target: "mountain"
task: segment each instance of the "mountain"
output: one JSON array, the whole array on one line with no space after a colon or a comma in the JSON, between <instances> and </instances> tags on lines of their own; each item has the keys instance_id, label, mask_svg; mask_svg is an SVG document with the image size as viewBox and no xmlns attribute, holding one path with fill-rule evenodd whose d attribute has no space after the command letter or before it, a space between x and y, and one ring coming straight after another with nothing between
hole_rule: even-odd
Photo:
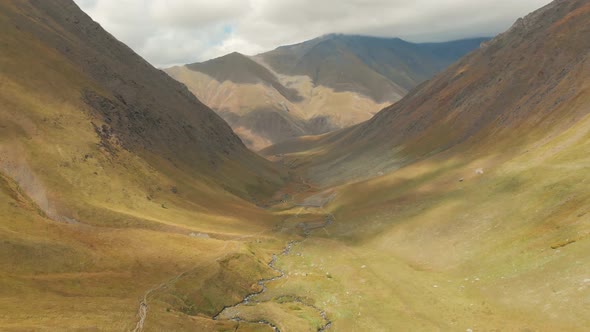
<instances>
[{"instance_id":1,"label":"mountain","mask_svg":"<svg viewBox=\"0 0 590 332\"><path fill-rule=\"evenodd\" d=\"M254 255L259 249L242 252L239 237L271 230L276 218L259 207L283 184L287 173L249 151L221 118L195 98L184 86L153 67L95 23L71 1L8 0L0 2L0 104L0 216L0 294L0 330L132 330L139 321L138 312L152 300L154 287L181 274L208 280L207 286L192 287L184 305L206 307L214 313L250 291L248 285L273 272ZM179 326L169 326L172 314L150 303L152 317L169 315L158 321L159 330L176 330ZM216 324L210 319L200 324L206 328ZM239 275L234 273L234 264L242 264ZM233 329L235 323L220 324Z\"/></svg>"},{"instance_id":2,"label":"mountain","mask_svg":"<svg viewBox=\"0 0 590 332\"><path fill-rule=\"evenodd\" d=\"M223 57L202 63L170 68L166 70L168 74L190 87L194 94L216 110L234 129L241 137L245 144L255 149L259 149L269 145L273 142L304 135L311 132L319 134L326 130L313 131L309 124L303 120L303 115L295 104L303 100L297 90L285 87L270 70L247 57L238 53L233 53Z\"/></svg>"},{"instance_id":3,"label":"mountain","mask_svg":"<svg viewBox=\"0 0 590 332\"><path fill-rule=\"evenodd\" d=\"M296 90L286 88L280 83L278 79L271 71L245 56L239 53L235 52L228 55L202 63L197 63L185 66L191 70L201 72L212 77L219 82L230 81L240 84L254 84L261 83L270 86L288 100L292 102L302 101Z\"/></svg>"},{"instance_id":4,"label":"mountain","mask_svg":"<svg viewBox=\"0 0 590 332\"><path fill-rule=\"evenodd\" d=\"M588 30L582 15L563 16L578 2L557 1L554 7L545 8L517 21L511 29L495 38L433 78L418 87L397 103L384 109L368 121L353 127L315 138L305 138L270 147L266 155L304 152L310 145L317 152L310 156L310 165L338 165L336 169L346 169L344 178L356 177L355 172L371 170L371 174L397 168L420 159L444 152L485 145L518 147L532 136L564 131L586 115L586 110L578 105L585 97L585 83L584 78L588 44L582 35ZM318 178L326 174L319 171ZM348 155L343 160L342 151Z\"/></svg>"},{"instance_id":5,"label":"mountain","mask_svg":"<svg viewBox=\"0 0 590 332\"><path fill-rule=\"evenodd\" d=\"M257 56L278 73L292 76L303 75L310 77L315 85L327 86L338 92L345 91L360 93L378 102L395 101L420 83L430 78L466 54L478 47L489 38L480 38L442 43L413 44L397 38L384 38L331 34L299 44L280 47L273 51Z\"/></svg>"},{"instance_id":6,"label":"mountain","mask_svg":"<svg viewBox=\"0 0 590 332\"><path fill-rule=\"evenodd\" d=\"M590 325L590 263L590 155L590 4L585 0L558 0L522 19L504 33L418 87L393 106L387 107L368 121L332 133L291 140L263 150L274 164L249 151L224 121L183 86L149 64L101 28L70 1L12 0L0 2L0 221L0 330L13 331L449 331L586 331ZM256 73L256 86L277 84L268 73L235 53L228 60L244 62L244 72L225 71L223 75L237 80ZM297 98L279 75L270 70L284 88L278 87L290 98Z\"/></svg>"},{"instance_id":7,"label":"mountain","mask_svg":"<svg viewBox=\"0 0 590 332\"><path fill-rule=\"evenodd\" d=\"M273 51L249 58L236 52L210 61L169 68L166 72L187 86L198 98L218 112L236 131L248 146L255 150L292 138L306 135L319 134L350 126L369 119L375 112L389 104L398 100L412 88L431 77L488 39L482 38L441 43L415 44L395 39L340 35L328 35L299 44L280 47Z\"/></svg>"},{"instance_id":8,"label":"mountain","mask_svg":"<svg viewBox=\"0 0 590 332\"><path fill-rule=\"evenodd\" d=\"M261 151L285 164L313 190L303 200L332 215L333 224L319 231L315 238L281 265L293 267L289 280L271 291L305 297L309 290L317 290L316 303L327 304L329 317L334 317L333 330L466 331L495 330L512 331L585 331L590 323L589 308L585 307L590 289L588 250L590 246L590 78L590 3L585 0L558 0L518 20L510 30L484 45L367 122L329 134L293 140Z\"/></svg>"}]
</instances>

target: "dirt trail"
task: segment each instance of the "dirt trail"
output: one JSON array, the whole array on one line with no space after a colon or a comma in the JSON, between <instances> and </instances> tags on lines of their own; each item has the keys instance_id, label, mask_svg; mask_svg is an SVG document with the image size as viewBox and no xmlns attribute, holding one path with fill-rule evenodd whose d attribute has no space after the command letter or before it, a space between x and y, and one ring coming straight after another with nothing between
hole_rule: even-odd
<instances>
[{"instance_id":1,"label":"dirt trail","mask_svg":"<svg viewBox=\"0 0 590 332\"><path fill-rule=\"evenodd\" d=\"M149 290L145 293L143 298L140 302L138 312L138 321L133 331L134 332L141 332L144 327L145 321L147 318L149 306L148 305L148 300L151 295L157 291L162 290L173 284L190 271L186 271L165 282Z\"/></svg>"},{"instance_id":2,"label":"dirt trail","mask_svg":"<svg viewBox=\"0 0 590 332\"><path fill-rule=\"evenodd\" d=\"M157 292L163 290L172 285L188 273L194 270L194 268L189 270L185 271L166 281L152 288L145 292L142 298L139 303L139 307L137 313L138 320L136 323L135 328L131 331L135 332L139 332L143 331L146 320L148 316L149 306L149 300L152 295ZM231 244L238 246L241 244L235 241L240 241L249 238L260 236L269 231L265 230L258 233L243 236L226 242L221 250L222 256L226 253L228 245ZM215 264L217 264L217 259L210 261L210 263L203 266L197 266L201 268L206 268Z\"/></svg>"}]
</instances>

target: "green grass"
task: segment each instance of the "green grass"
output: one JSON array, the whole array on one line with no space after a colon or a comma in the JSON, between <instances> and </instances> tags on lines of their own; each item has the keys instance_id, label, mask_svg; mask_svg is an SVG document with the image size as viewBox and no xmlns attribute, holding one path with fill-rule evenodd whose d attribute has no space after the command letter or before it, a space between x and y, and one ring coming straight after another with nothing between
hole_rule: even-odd
<instances>
[{"instance_id":1,"label":"green grass","mask_svg":"<svg viewBox=\"0 0 590 332\"><path fill-rule=\"evenodd\" d=\"M487 330L584 331L589 322L588 300L590 267L585 253L590 247L589 190L590 160L588 156L590 118L586 117L568 130L545 140L535 141L505 149L502 142L477 153L466 153L463 147L409 165L389 174L360 182L336 187L337 196L323 213L333 212L337 221L325 230L314 231L313 237L295 248L291 255L279 258L279 267L289 273L286 279L269 284L269 291L258 299L266 305L259 308L261 314L273 303L285 303L284 299L301 297L326 310L336 331L441 330ZM306 326L313 328L313 322L309 321ZM483 175L475 172L483 167Z\"/></svg>"}]
</instances>

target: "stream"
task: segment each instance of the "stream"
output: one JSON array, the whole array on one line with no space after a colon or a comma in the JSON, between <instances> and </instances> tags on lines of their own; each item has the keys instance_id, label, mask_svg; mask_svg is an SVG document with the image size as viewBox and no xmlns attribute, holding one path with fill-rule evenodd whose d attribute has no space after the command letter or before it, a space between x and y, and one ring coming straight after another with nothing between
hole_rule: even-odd
<instances>
[{"instance_id":1,"label":"stream","mask_svg":"<svg viewBox=\"0 0 590 332\"><path fill-rule=\"evenodd\" d=\"M225 307L212 319L218 320L223 313L227 310L239 307L240 306L249 304L253 298L266 292L268 283L284 278L287 273L275 266L279 256L285 256L289 255L293 247L294 246L301 243L306 240L302 240L298 241L290 241L280 254L273 254L272 258L268 265L272 270L276 271L280 275L270 278L260 279L257 283L261 288L261 290L247 295L242 301L234 305ZM325 324L316 330L319 332L325 331L331 327L332 323L325 311L313 305L311 305L300 299L295 297L294 301L302 305L313 309L317 311L323 319L324 323ZM237 315L229 319L238 322L245 322L266 325L276 332L281 332L278 326L266 320L250 321L241 318ZM330 223L334 220L331 218L327 218L325 223Z\"/></svg>"},{"instance_id":2,"label":"stream","mask_svg":"<svg viewBox=\"0 0 590 332\"><path fill-rule=\"evenodd\" d=\"M249 304L253 298L266 292L268 283L284 278L287 273L275 266L280 256L285 256L289 255L293 247L298 244L303 243L305 239L302 240L290 241L282 251L278 254L273 254L271 261L267 264L270 268L279 274L278 276L258 280L257 284L261 287L260 291L251 293L244 297L242 301L234 305L224 307L224 308L212 318L215 320L220 320L220 316L227 310ZM152 294L165 288L176 282L188 272L186 271L147 291L140 301L137 315L138 319L132 332L139 332L143 331L149 308L148 299ZM317 311L325 323L316 330L322 332L327 330L332 326L332 322L328 317L326 311L306 302L300 298L294 297L293 301ZM306 239L313 230L326 227L335 221L334 215L326 214L323 224L312 226L304 224L299 224ZM274 332L281 332L278 326L267 320L250 321L243 319L237 315L228 319L237 322L244 322L264 325L269 326ZM237 239L253 237L255 235L249 235ZM259 235L263 232L255 234Z\"/></svg>"}]
</instances>

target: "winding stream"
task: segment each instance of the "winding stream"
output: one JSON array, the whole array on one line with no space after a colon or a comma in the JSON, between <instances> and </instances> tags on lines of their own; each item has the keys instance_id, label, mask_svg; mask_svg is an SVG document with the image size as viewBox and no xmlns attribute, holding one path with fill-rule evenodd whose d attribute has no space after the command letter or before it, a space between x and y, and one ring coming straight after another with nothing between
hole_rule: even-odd
<instances>
[{"instance_id":1,"label":"winding stream","mask_svg":"<svg viewBox=\"0 0 590 332\"><path fill-rule=\"evenodd\" d=\"M279 256L285 256L289 255L293 247L294 246L303 242L304 240L298 241L290 241L279 255L274 254L268 265L272 270L276 271L279 275L271 278L260 279L257 283L261 288L261 290L247 295L242 301L234 305L225 307L216 315L212 318L217 321L225 311L236 308L240 306L249 304L253 298L266 292L268 283L284 278L287 273L275 266ZM325 331L331 327L332 323L325 311L313 305L307 303L296 296L294 301L302 305L313 309L317 311L323 319L324 323L325 324L316 330L319 332ZM250 321L244 319L238 316L239 314L229 319L238 322L245 322L266 325L273 329L276 332L281 332L278 326L266 320ZM331 218L326 218L332 222Z\"/></svg>"},{"instance_id":2,"label":"winding stream","mask_svg":"<svg viewBox=\"0 0 590 332\"><path fill-rule=\"evenodd\" d=\"M283 270L279 269L276 265L279 256L286 256L290 254L293 247L305 241L304 240L290 241L282 251L278 254L273 254L271 261L267 264L271 269L278 273L278 276L258 280L257 284L260 286L260 291L254 292L247 295L237 304L225 307L212 318L215 320L220 320L225 311L249 304L253 298L266 292L268 283L284 278L286 274ZM140 301L138 311L138 320L135 327L132 332L140 332L144 329L144 325L148 315L148 300L151 295L156 292L166 288L177 281L187 273L186 271L147 291ZM322 317L324 324L316 330L322 332L327 330L332 326L332 322L325 311L297 297L293 297L293 301L303 306L314 309ZM332 224L335 220L334 215L330 213L326 215L322 224L318 225L309 225L301 223L300 226L306 239L313 230L323 228ZM274 332L281 332L278 326L271 322L264 319L256 321L251 321L241 318L238 313L227 320L238 322L244 322L269 326ZM251 238L255 235L249 235L237 239ZM262 232L255 234L259 236Z\"/></svg>"}]
</instances>

